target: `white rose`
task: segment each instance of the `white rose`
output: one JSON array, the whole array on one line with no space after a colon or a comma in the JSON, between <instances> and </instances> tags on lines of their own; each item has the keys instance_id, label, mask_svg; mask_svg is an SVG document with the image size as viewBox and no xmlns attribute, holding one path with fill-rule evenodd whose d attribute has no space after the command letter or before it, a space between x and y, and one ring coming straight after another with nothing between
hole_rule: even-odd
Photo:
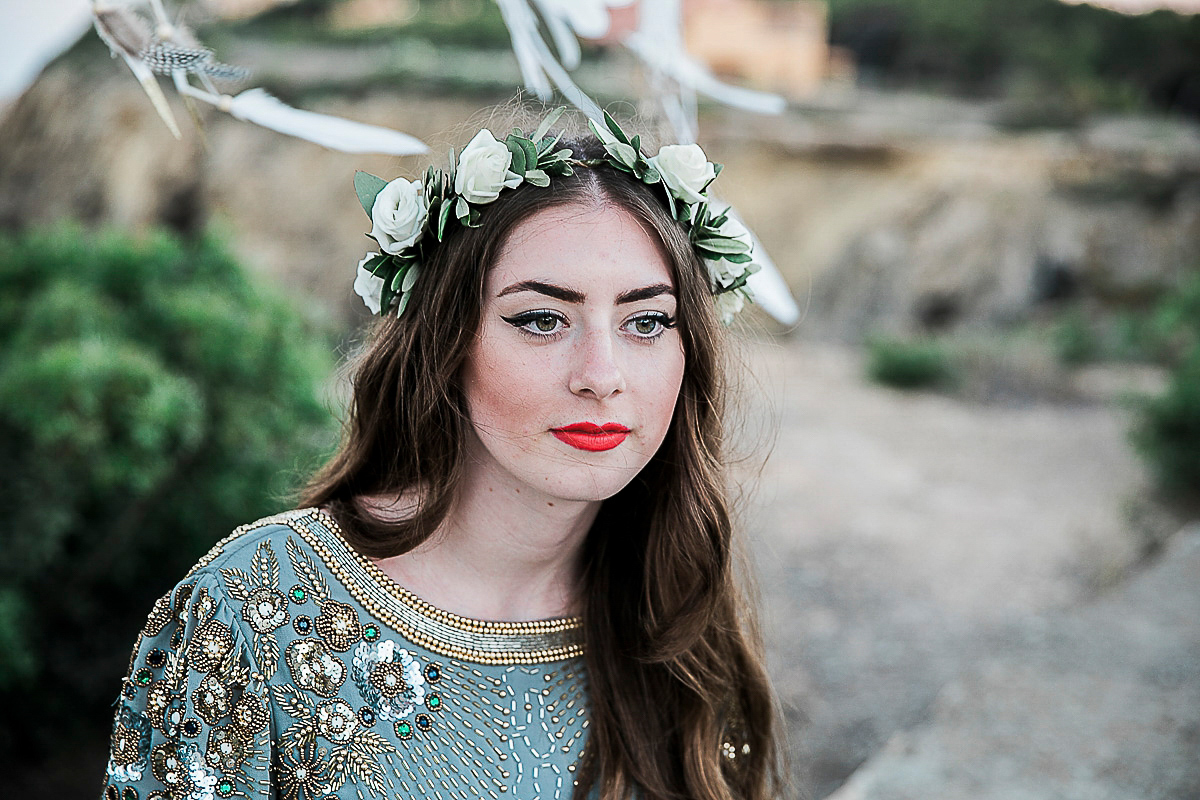
<instances>
[{"instance_id":1,"label":"white rose","mask_svg":"<svg viewBox=\"0 0 1200 800\"><path fill-rule=\"evenodd\" d=\"M382 249L391 254L398 254L405 248L415 243L422 235L428 210L427 201L423 194L421 182L396 179L386 185L378 194L372 206L371 214L373 227L370 235L377 241Z\"/></svg>"},{"instance_id":2,"label":"white rose","mask_svg":"<svg viewBox=\"0 0 1200 800\"><path fill-rule=\"evenodd\" d=\"M705 197L701 193L704 188L715 176L715 168L707 159L701 148L696 143L686 145L667 145L660 148L658 154L648 160L659 172L674 197L686 203L692 204L704 201Z\"/></svg>"},{"instance_id":3,"label":"white rose","mask_svg":"<svg viewBox=\"0 0 1200 800\"><path fill-rule=\"evenodd\" d=\"M375 253L370 253L358 265L356 278L354 284L354 290L362 299L372 314L378 314L381 308L384 279L374 275L363 266L369 261L381 254Z\"/></svg>"},{"instance_id":4,"label":"white rose","mask_svg":"<svg viewBox=\"0 0 1200 800\"><path fill-rule=\"evenodd\" d=\"M743 309L745 303L745 299L741 290L735 290L716 295L715 300L716 309L722 322L727 325L731 323L735 315Z\"/></svg>"},{"instance_id":5,"label":"white rose","mask_svg":"<svg viewBox=\"0 0 1200 800\"><path fill-rule=\"evenodd\" d=\"M495 201L503 188L514 188L521 183L522 177L509 171L512 155L505 144L496 140L489 130L482 128L460 154L455 178L454 191L468 202L475 204L486 204Z\"/></svg>"}]
</instances>

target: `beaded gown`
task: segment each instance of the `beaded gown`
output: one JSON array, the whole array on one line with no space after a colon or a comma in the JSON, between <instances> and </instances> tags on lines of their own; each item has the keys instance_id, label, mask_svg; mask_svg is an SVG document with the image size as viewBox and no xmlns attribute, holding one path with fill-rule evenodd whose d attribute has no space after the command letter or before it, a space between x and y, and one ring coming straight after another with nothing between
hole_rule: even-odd
<instances>
[{"instance_id":1,"label":"beaded gown","mask_svg":"<svg viewBox=\"0 0 1200 800\"><path fill-rule=\"evenodd\" d=\"M522 623L474 621L439 610L406 591L346 544L333 517L311 508L269 518L240 528L213 548L171 592L156 603L137 641L115 715L104 797L114 800L209 800L232 797L292 800L426 798L570 798L587 731L587 691L578 618Z\"/></svg>"}]
</instances>

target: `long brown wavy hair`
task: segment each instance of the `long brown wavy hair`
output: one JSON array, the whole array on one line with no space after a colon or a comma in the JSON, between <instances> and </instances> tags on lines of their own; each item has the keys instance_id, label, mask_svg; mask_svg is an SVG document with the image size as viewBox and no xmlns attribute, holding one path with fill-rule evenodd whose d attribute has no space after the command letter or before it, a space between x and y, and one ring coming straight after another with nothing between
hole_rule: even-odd
<instances>
[{"instance_id":1,"label":"long brown wavy hair","mask_svg":"<svg viewBox=\"0 0 1200 800\"><path fill-rule=\"evenodd\" d=\"M352 399L341 448L303 491L301 506L324 506L339 520L351 545L368 557L385 558L408 552L434 534L456 501L471 431L460 373L480 325L485 275L516 225L541 210L561 205L615 205L633 214L660 243L673 271L678 300L677 323L685 355L685 370L672 424L662 446L643 471L619 493L604 502L583 546L581 599L590 700L590 733L574 796L582 798L598 787L600 800L624 800L636 789L648 800L760 800L777 795L780 783L778 723L753 616L735 580L733 535L723 458L723 332L715 314L705 267L655 188L604 165L554 179L546 189L521 185L482 209L482 227L454 229L425 267L404 316L389 315L376 324L354 368ZM402 520L382 520L361 506L360 497L416 495L416 507ZM580 160L602 157L603 146L589 135L563 142Z\"/></svg>"}]
</instances>

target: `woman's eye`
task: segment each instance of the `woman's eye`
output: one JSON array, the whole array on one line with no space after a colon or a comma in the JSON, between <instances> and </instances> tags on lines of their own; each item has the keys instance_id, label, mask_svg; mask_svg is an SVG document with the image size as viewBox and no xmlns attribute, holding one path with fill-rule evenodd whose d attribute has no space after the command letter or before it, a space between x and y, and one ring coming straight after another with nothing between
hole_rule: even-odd
<instances>
[{"instance_id":1,"label":"woman's eye","mask_svg":"<svg viewBox=\"0 0 1200 800\"><path fill-rule=\"evenodd\" d=\"M538 317L532 320L532 324L539 332L546 333L550 333L554 331L559 324L559 320L555 317L547 315Z\"/></svg>"},{"instance_id":2,"label":"woman's eye","mask_svg":"<svg viewBox=\"0 0 1200 800\"><path fill-rule=\"evenodd\" d=\"M558 314L545 311L537 311L501 318L506 322L518 329L534 336L552 336L561 331L566 324L565 320Z\"/></svg>"},{"instance_id":3,"label":"woman's eye","mask_svg":"<svg viewBox=\"0 0 1200 800\"><path fill-rule=\"evenodd\" d=\"M642 338L655 338L666 330L675 326L675 320L662 313L657 313L637 317L626 323L626 328L631 332Z\"/></svg>"}]
</instances>

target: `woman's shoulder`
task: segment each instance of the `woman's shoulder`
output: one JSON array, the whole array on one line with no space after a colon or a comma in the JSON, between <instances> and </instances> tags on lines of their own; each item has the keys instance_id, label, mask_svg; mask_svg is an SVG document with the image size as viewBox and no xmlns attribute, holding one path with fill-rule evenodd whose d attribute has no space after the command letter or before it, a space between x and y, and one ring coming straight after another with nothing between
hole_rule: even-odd
<instances>
[{"instance_id":1,"label":"woman's shoulder","mask_svg":"<svg viewBox=\"0 0 1200 800\"><path fill-rule=\"evenodd\" d=\"M185 581L199 573L221 570L254 568L257 559L267 557L277 558L277 553L302 549L309 552L311 545L304 544L318 528L327 531L337 527L327 512L317 508L301 508L276 514L239 526L229 535L217 542L186 574Z\"/></svg>"}]
</instances>

